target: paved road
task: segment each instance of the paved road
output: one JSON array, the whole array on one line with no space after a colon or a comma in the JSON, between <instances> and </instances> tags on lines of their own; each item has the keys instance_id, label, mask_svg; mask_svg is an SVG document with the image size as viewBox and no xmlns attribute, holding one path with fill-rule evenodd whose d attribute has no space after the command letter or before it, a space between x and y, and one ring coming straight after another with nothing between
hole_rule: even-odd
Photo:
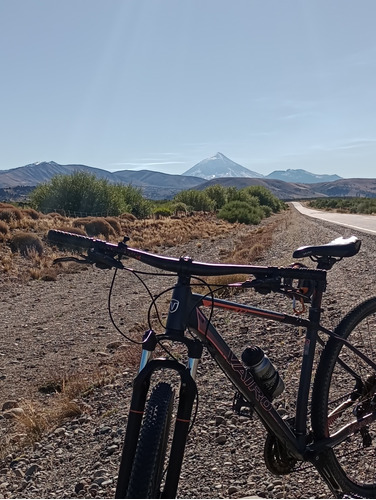
<instances>
[{"instance_id":1,"label":"paved road","mask_svg":"<svg viewBox=\"0 0 376 500\"><path fill-rule=\"evenodd\" d=\"M376 216L370 215L344 214L323 211L306 208L300 202L292 202L293 206L300 212L308 216L334 223L347 227L372 234L376 234Z\"/></svg>"}]
</instances>

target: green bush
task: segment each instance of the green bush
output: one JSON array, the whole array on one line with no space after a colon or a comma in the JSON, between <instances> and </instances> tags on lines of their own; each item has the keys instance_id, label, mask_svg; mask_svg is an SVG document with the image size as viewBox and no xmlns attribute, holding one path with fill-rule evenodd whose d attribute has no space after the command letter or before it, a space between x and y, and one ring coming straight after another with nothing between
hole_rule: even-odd
<instances>
[{"instance_id":1,"label":"green bush","mask_svg":"<svg viewBox=\"0 0 376 500\"><path fill-rule=\"evenodd\" d=\"M275 214L284 208L284 203L271 193L272 192L263 186L250 186L245 188L244 189L245 193L253 197L257 198L260 205L268 207L272 210Z\"/></svg>"},{"instance_id":2,"label":"green bush","mask_svg":"<svg viewBox=\"0 0 376 500\"><path fill-rule=\"evenodd\" d=\"M129 211L137 217L144 217L150 214L150 204L143 198L140 190L131 186L126 186L122 184L111 184L107 179L99 179L94 175L81 171L77 171L70 175L57 175L48 182L40 185L31 193L31 203L34 208L42 212L62 212L67 215L75 215L81 213L92 215L105 215L116 216Z\"/></svg>"},{"instance_id":3,"label":"green bush","mask_svg":"<svg viewBox=\"0 0 376 500\"><path fill-rule=\"evenodd\" d=\"M157 207L153 211L153 215L157 218L164 217L168 217L172 215L172 213L171 209L167 206L163 206L165 205Z\"/></svg>"},{"instance_id":4,"label":"green bush","mask_svg":"<svg viewBox=\"0 0 376 500\"><path fill-rule=\"evenodd\" d=\"M206 192L202 191L194 190L187 190L179 193L174 197L174 201L183 203L192 210L196 211L200 211L209 212L215 210L215 203L209 197Z\"/></svg>"},{"instance_id":5,"label":"green bush","mask_svg":"<svg viewBox=\"0 0 376 500\"><path fill-rule=\"evenodd\" d=\"M186 213L188 212L188 208L186 204L182 202L176 202L171 204L171 208L176 216L181 213L187 214Z\"/></svg>"},{"instance_id":6,"label":"green bush","mask_svg":"<svg viewBox=\"0 0 376 500\"><path fill-rule=\"evenodd\" d=\"M358 214L372 214L376 213L376 198L370 198L359 197L355 198L320 198L309 202L310 207L319 209L324 210L335 210L339 212L344 212Z\"/></svg>"},{"instance_id":7,"label":"green bush","mask_svg":"<svg viewBox=\"0 0 376 500\"><path fill-rule=\"evenodd\" d=\"M220 209L226 204L228 200L227 189L219 184L216 184L205 188L204 193L212 200L215 211Z\"/></svg>"},{"instance_id":8,"label":"green bush","mask_svg":"<svg viewBox=\"0 0 376 500\"><path fill-rule=\"evenodd\" d=\"M218 212L218 217L232 223L237 222L241 223L248 224L256 225L260 223L264 216L264 212L260 206L250 205L249 203L242 201L232 201L223 206L219 213Z\"/></svg>"}]
</instances>

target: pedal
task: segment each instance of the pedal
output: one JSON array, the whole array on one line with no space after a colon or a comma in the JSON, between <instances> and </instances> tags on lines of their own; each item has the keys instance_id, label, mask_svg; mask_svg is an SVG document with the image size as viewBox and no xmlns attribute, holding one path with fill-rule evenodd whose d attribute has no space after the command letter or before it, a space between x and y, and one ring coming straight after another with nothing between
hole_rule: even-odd
<instances>
[{"instance_id":1,"label":"pedal","mask_svg":"<svg viewBox=\"0 0 376 500\"><path fill-rule=\"evenodd\" d=\"M233 399L232 408L234 412L241 416L246 416L250 418L254 417L253 416L254 410L253 404L252 406L248 401L246 401L243 397L239 392L235 392Z\"/></svg>"}]
</instances>

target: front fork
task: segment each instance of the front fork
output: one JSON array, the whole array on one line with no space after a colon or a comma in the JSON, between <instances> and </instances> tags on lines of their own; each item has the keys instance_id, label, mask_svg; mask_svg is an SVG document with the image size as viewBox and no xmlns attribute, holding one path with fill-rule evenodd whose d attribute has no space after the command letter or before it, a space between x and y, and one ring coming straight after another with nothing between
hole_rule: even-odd
<instances>
[{"instance_id":1,"label":"front fork","mask_svg":"<svg viewBox=\"0 0 376 500\"><path fill-rule=\"evenodd\" d=\"M176 371L180 376L181 381L180 385L178 406L168 468L162 498L175 498L183 459L186 441L189 429L193 405L197 392L195 380L198 364L202 354L202 344L198 341L184 338L180 340L188 346L188 360L187 367L175 360L167 359L150 359L157 344L156 334L152 331L147 331L144 336L144 341L140 364L139 372L134 381L132 398L129 412L128 423L125 438L117 488L116 499L123 492L127 490L136 449L151 378L154 372L162 369Z\"/></svg>"}]
</instances>

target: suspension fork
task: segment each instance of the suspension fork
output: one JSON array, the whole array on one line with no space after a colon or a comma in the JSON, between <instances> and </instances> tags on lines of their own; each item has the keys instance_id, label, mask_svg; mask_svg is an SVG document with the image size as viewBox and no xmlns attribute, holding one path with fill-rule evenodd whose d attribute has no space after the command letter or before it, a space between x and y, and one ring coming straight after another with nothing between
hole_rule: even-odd
<instances>
[{"instance_id":1,"label":"suspension fork","mask_svg":"<svg viewBox=\"0 0 376 500\"><path fill-rule=\"evenodd\" d=\"M177 339L188 346L188 360L187 367L175 360L163 359L150 359L157 344L157 335L151 330L144 334L144 341L140 364L139 372L134 381L132 398L129 413L127 429L124 441L123 454L119 476L117 491L126 491L129 482L148 393L153 373L162 369L176 371L180 376L179 400L165 484L162 496L164 498L175 498L183 459L186 441L189 429L193 405L197 392L195 378L199 361L202 355L203 345L197 340L183 338ZM178 340L169 335L164 335L165 339Z\"/></svg>"}]
</instances>

